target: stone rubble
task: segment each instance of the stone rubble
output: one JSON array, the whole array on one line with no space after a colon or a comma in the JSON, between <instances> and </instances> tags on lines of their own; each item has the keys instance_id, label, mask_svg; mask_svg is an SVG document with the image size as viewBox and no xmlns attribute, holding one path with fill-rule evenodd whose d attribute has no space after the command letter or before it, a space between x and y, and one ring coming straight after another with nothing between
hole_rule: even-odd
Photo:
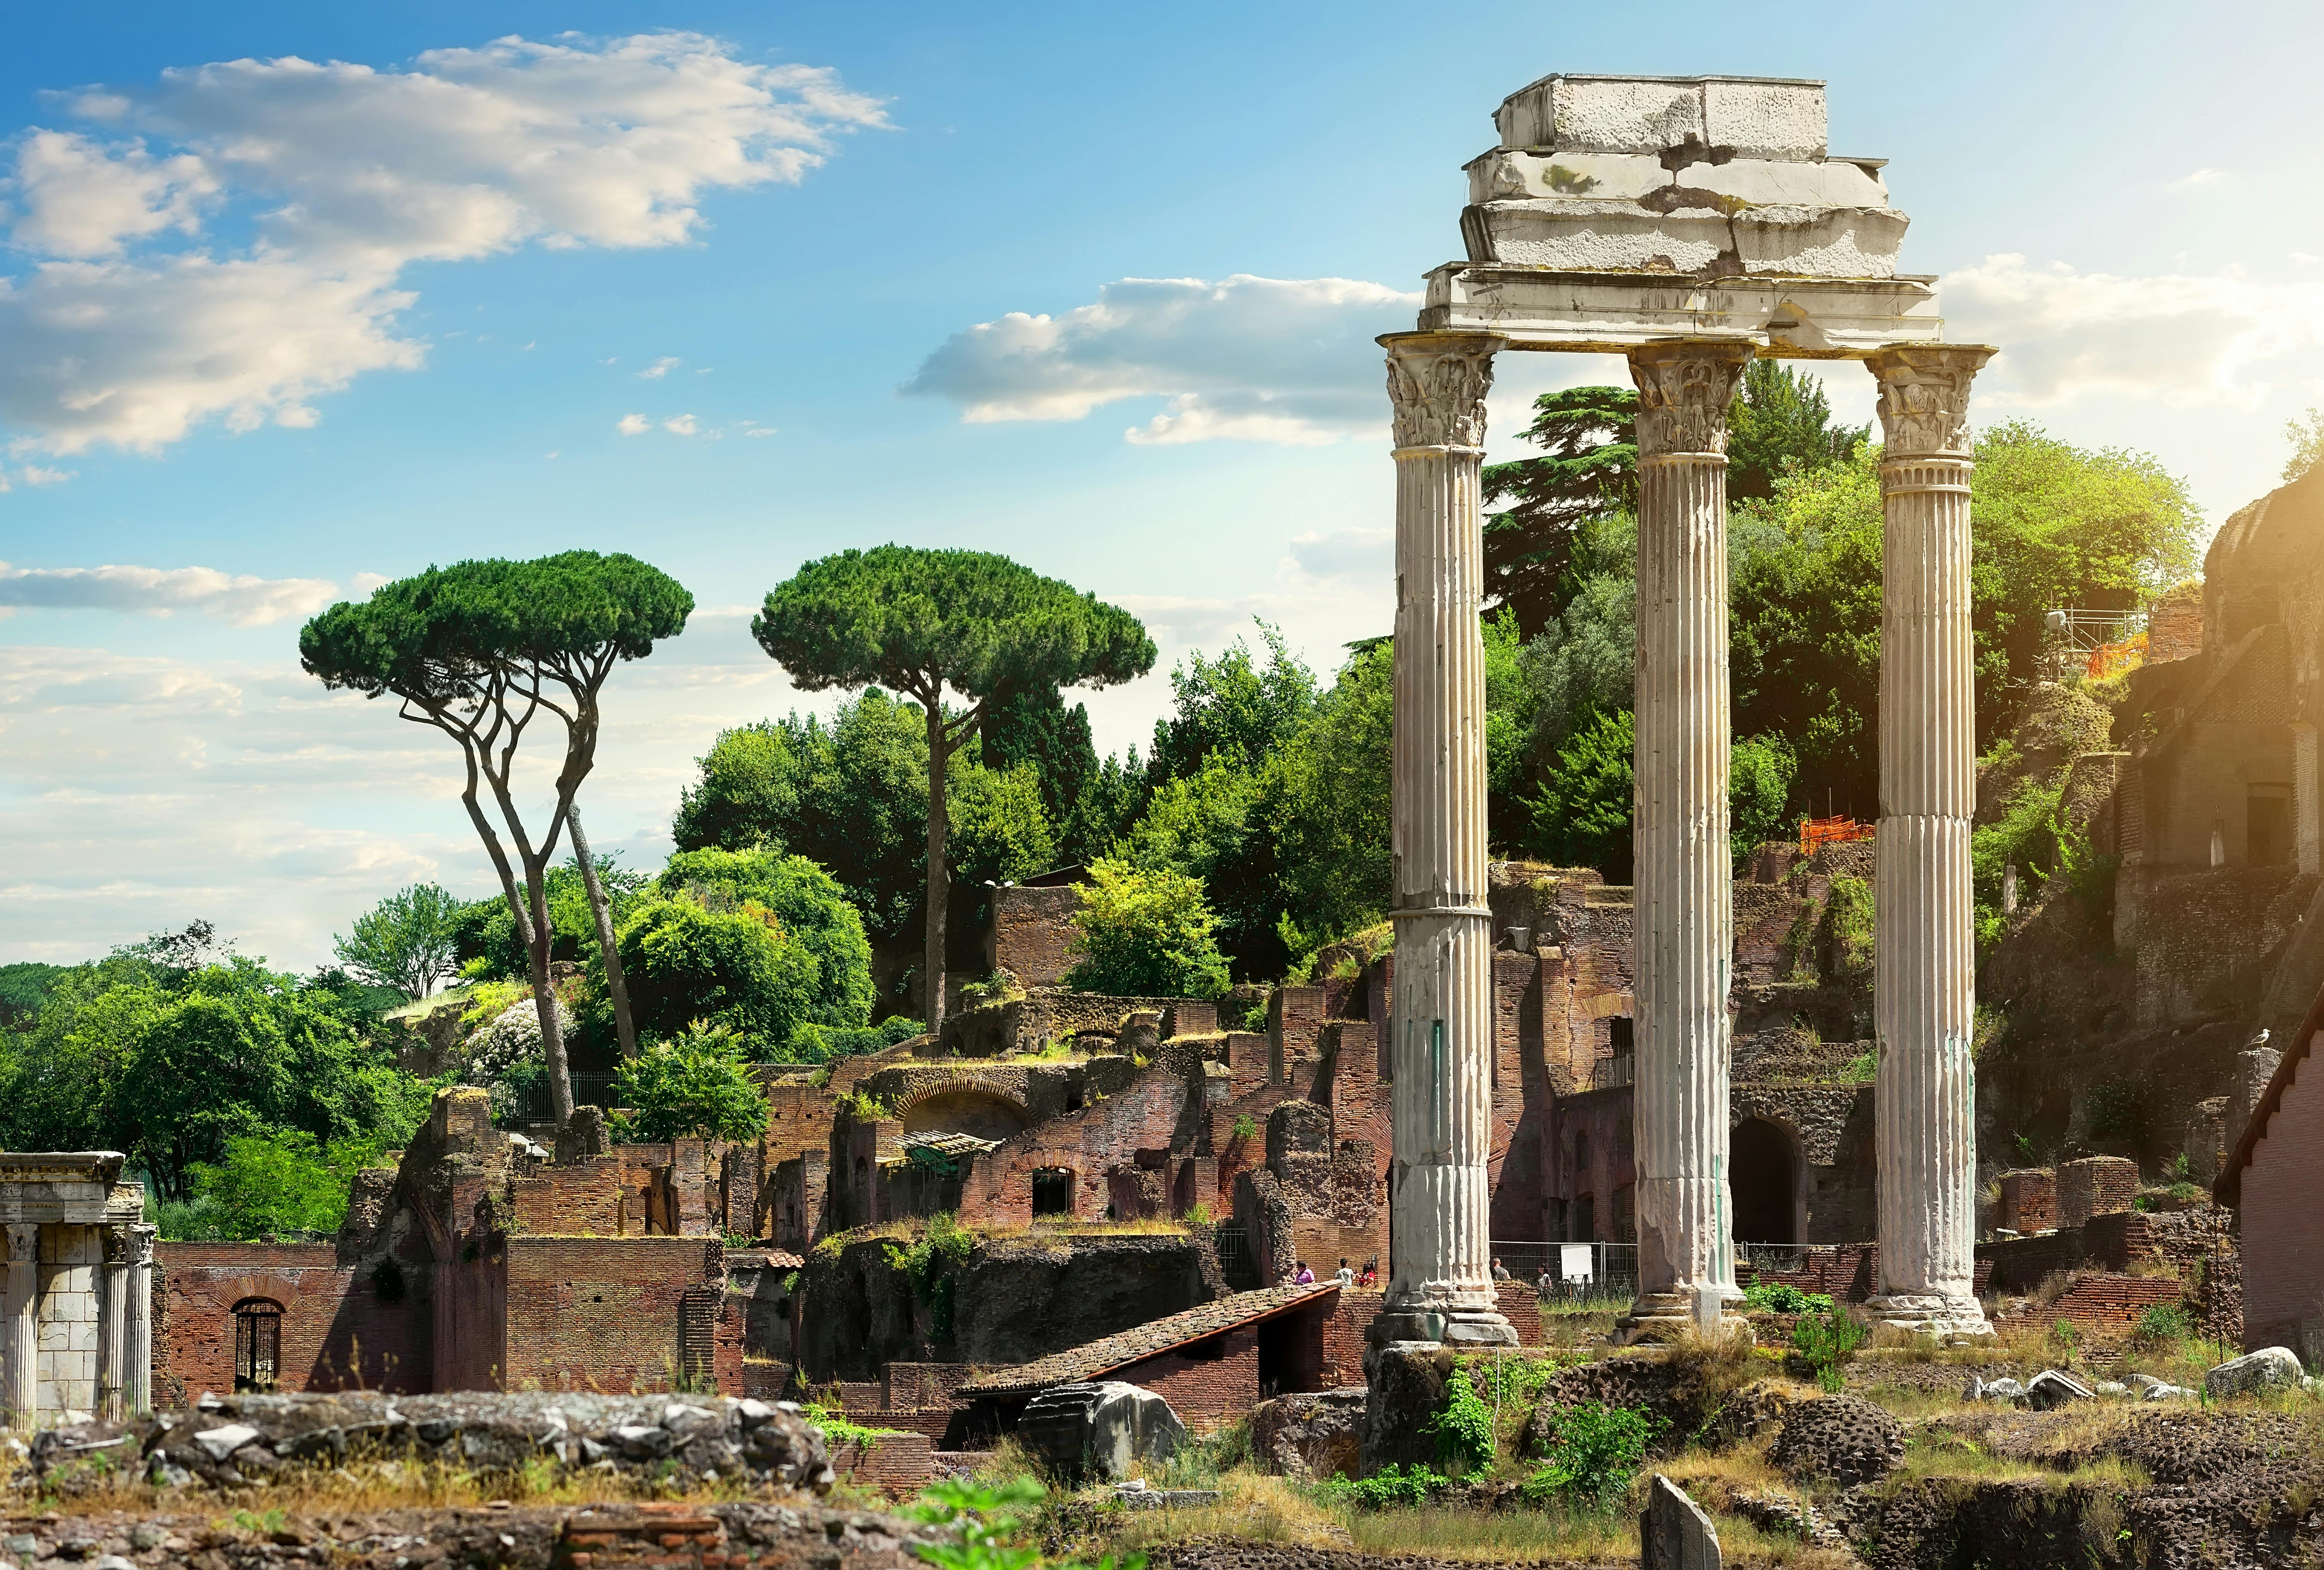
<instances>
[{"instance_id":1,"label":"stone rubble","mask_svg":"<svg viewBox=\"0 0 2324 1570\"><path fill-rule=\"evenodd\" d=\"M2298 1356L2286 1347L2270 1346L2231 1360L2209 1370L2205 1376L2205 1391L2213 1397L2254 1393L2272 1388L2298 1387L2305 1373Z\"/></svg>"},{"instance_id":2,"label":"stone rubble","mask_svg":"<svg viewBox=\"0 0 2324 1570\"><path fill-rule=\"evenodd\" d=\"M193 1409L159 1412L131 1424L89 1422L44 1429L33 1439L26 1477L38 1485L60 1493L132 1468L163 1488L236 1486L263 1480L286 1465L337 1466L356 1459L389 1465L433 1461L485 1473L512 1473L542 1460L561 1472L628 1473L681 1482L736 1478L825 1493L835 1480L823 1435L801 1418L796 1405L726 1398L484 1392L391 1397L374 1392L204 1396Z\"/></svg>"}]
</instances>

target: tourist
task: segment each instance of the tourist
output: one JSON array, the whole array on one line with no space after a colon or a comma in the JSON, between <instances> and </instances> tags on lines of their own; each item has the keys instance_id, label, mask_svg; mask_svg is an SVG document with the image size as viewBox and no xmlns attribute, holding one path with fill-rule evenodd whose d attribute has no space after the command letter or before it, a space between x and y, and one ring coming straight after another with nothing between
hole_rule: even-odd
<instances>
[{"instance_id":1,"label":"tourist","mask_svg":"<svg viewBox=\"0 0 2324 1570\"><path fill-rule=\"evenodd\" d=\"M1367 1290L1376 1289L1378 1282L1377 1259L1368 1259L1361 1273L1360 1283L1361 1287Z\"/></svg>"},{"instance_id":2,"label":"tourist","mask_svg":"<svg viewBox=\"0 0 2324 1570\"><path fill-rule=\"evenodd\" d=\"M1340 1259L1338 1270L1335 1273L1337 1283L1342 1290L1351 1289L1355 1283L1355 1273L1346 1258Z\"/></svg>"},{"instance_id":3,"label":"tourist","mask_svg":"<svg viewBox=\"0 0 2324 1570\"><path fill-rule=\"evenodd\" d=\"M1497 1256L1492 1259L1491 1271L1491 1278L1498 1282L1508 1281L1513 1279L1501 1259Z\"/></svg>"},{"instance_id":4,"label":"tourist","mask_svg":"<svg viewBox=\"0 0 2324 1570\"><path fill-rule=\"evenodd\" d=\"M1545 1263L1536 1282L1537 1296L1547 1297L1554 1295L1558 1283L1548 1265Z\"/></svg>"},{"instance_id":5,"label":"tourist","mask_svg":"<svg viewBox=\"0 0 2324 1570\"><path fill-rule=\"evenodd\" d=\"M1311 1270L1303 1260L1297 1262L1293 1284L1305 1286L1314 1284L1315 1279Z\"/></svg>"}]
</instances>

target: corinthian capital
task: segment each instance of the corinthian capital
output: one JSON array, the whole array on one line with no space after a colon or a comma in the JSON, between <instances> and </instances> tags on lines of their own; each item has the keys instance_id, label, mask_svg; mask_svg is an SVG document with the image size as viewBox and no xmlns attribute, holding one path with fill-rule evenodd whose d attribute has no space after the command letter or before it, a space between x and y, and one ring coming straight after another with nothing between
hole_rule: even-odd
<instances>
[{"instance_id":1,"label":"corinthian capital","mask_svg":"<svg viewBox=\"0 0 2324 1570\"><path fill-rule=\"evenodd\" d=\"M1493 355L1506 340L1484 335L1414 333L1389 335L1381 340L1388 348L1388 382L1394 410L1394 438L1397 447L1443 446L1482 448L1485 431L1485 399L1491 382Z\"/></svg>"},{"instance_id":2,"label":"corinthian capital","mask_svg":"<svg viewBox=\"0 0 2324 1570\"><path fill-rule=\"evenodd\" d=\"M1704 339L1665 342L1631 349L1628 356L1641 401L1636 431L1641 458L1679 454L1725 454L1729 410L1745 367L1755 355L1751 344L1733 340Z\"/></svg>"},{"instance_id":3,"label":"corinthian capital","mask_svg":"<svg viewBox=\"0 0 2324 1570\"><path fill-rule=\"evenodd\" d=\"M1931 344L1891 346L1867 358L1866 366L1878 381L1878 408L1887 458L1968 457L1970 453L1967 410L1970 383L1977 371L1997 351L1988 345Z\"/></svg>"},{"instance_id":4,"label":"corinthian capital","mask_svg":"<svg viewBox=\"0 0 2324 1570\"><path fill-rule=\"evenodd\" d=\"M10 1263L37 1263L39 1226L35 1223L6 1224Z\"/></svg>"},{"instance_id":5,"label":"corinthian capital","mask_svg":"<svg viewBox=\"0 0 2324 1570\"><path fill-rule=\"evenodd\" d=\"M152 1225L139 1224L128 1227L127 1261L132 1266L150 1265L153 1262L155 1243L159 1229Z\"/></svg>"}]
</instances>

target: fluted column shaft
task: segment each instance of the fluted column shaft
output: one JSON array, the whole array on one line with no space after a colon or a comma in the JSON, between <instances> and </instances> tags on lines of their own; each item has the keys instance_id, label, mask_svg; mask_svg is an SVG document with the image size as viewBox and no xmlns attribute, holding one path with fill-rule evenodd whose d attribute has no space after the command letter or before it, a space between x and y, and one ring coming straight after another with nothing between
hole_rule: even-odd
<instances>
[{"instance_id":1,"label":"fluted column shaft","mask_svg":"<svg viewBox=\"0 0 2324 1570\"><path fill-rule=\"evenodd\" d=\"M5 1317L0 1317L0 1334L5 1334L6 1401L9 1421L20 1427L31 1427L38 1409L38 1224L22 1223L6 1225L8 1253Z\"/></svg>"},{"instance_id":2,"label":"fluted column shaft","mask_svg":"<svg viewBox=\"0 0 2324 1570\"><path fill-rule=\"evenodd\" d=\"M1397 950L1390 1032L1393 1151L1389 1314L1444 1317L1431 1335L1459 1341L1515 1340L1498 1312L1489 1268L1490 1070L1493 1024L1487 877L1485 665L1480 620L1483 591L1480 480L1485 397L1499 338L1406 333L1384 337L1394 412L1397 473L1392 835Z\"/></svg>"},{"instance_id":3,"label":"fluted column shaft","mask_svg":"<svg viewBox=\"0 0 2324 1570\"><path fill-rule=\"evenodd\" d=\"M1893 347L1870 358L1884 429L1884 543L1879 752L1881 812L1877 836L1875 987L1879 1283L1868 1311L1905 1329L1948 1336L1991 1334L1974 1293L1976 1211L1974 929L1969 846L1976 802L1971 618L1970 453L1966 411L1970 380L1994 351L1970 344Z\"/></svg>"},{"instance_id":4,"label":"fluted column shaft","mask_svg":"<svg viewBox=\"0 0 2324 1570\"><path fill-rule=\"evenodd\" d=\"M151 1311L154 1245L158 1232L154 1226L140 1224L129 1227L128 1296L124 1308L124 1371L121 1384L125 1418L134 1419L152 1410L152 1341Z\"/></svg>"},{"instance_id":5,"label":"fluted column shaft","mask_svg":"<svg viewBox=\"0 0 2324 1570\"><path fill-rule=\"evenodd\" d=\"M1632 1322L1692 1318L1706 1294L1720 1307L1740 1297L1734 1284L1729 1175L1729 986L1732 917L1728 789L1730 742L1725 452L1728 408L1752 347L1731 340L1678 340L1631 351L1631 370L1640 391L1634 828L1636 1055L1634 1102L1640 1287Z\"/></svg>"},{"instance_id":6,"label":"fluted column shaft","mask_svg":"<svg viewBox=\"0 0 2324 1570\"><path fill-rule=\"evenodd\" d=\"M126 1311L131 1270L126 1224L107 1224L103 1229L103 1260L97 1281L98 1321L95 1399L96 1415L103 1421L120 1421L123 1418L123 1384L126 1363L125 1352Z\"/></svg>"}]
</instances>

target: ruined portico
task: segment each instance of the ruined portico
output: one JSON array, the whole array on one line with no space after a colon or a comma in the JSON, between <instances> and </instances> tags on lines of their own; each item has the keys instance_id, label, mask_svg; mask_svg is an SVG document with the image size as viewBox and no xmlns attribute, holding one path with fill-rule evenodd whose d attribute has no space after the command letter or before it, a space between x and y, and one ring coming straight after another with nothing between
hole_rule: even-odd
<instances>
[{"instance_id":1,"label":"ruined portico","mask_svg":"<svg viewBox=\"0 0 2324 1570\"><path fill-rule=\"evenodd\" d=\"M0 1312L0 1376L9 1421L19 1428L68 1419L68 1412L115 1419L150 1409L152 1260L155 1228L143 1223L143 1185L118 1180L124 1157L116 1152L0 1153L0 1218L7 1245L5 1312Z\"/></svg>"},{"instance_id":2,"label":"ruined portico","mask_svg":"<svg viewBox=\"0 0 2324 1570\"><path fill-rule=\"evenodd\" d=\"M1895 271L1906 217L1888 206L1880 160L1829 155L1822 83L1784 78L1556 76L1521 88L1496 112L1499 144L1469 164L1463 260L1432 271L1416 332L1385 335L1397 461L1395 830L1399 973L1388 1029L1395 1088L1391 1289L1375 1342L1506 1340L1491 1309L1481 1106L1490 1073L1489 924L1482 905L1485 808L1480 466L1492 356L1505 349L1625 353L1641 395L1636 790L1637 1219L1641 1291L1627 1328L1640 1336L1720 1319L1736 1300L1727 1148L1732 914L1727 806L1729 742L1725 459L1727 411L1742 369L1753 356L1864 360L1881 383L1886 546L1878 882L1881 1318L1950 1336L1987 1332L1969 1286L1975 1223L1969 1024L1973 1013L1967 840L1974 750L1969 651L1967 385L1990 349L1942 344L1931 279Z\"/></svg>"}]
</instances>

